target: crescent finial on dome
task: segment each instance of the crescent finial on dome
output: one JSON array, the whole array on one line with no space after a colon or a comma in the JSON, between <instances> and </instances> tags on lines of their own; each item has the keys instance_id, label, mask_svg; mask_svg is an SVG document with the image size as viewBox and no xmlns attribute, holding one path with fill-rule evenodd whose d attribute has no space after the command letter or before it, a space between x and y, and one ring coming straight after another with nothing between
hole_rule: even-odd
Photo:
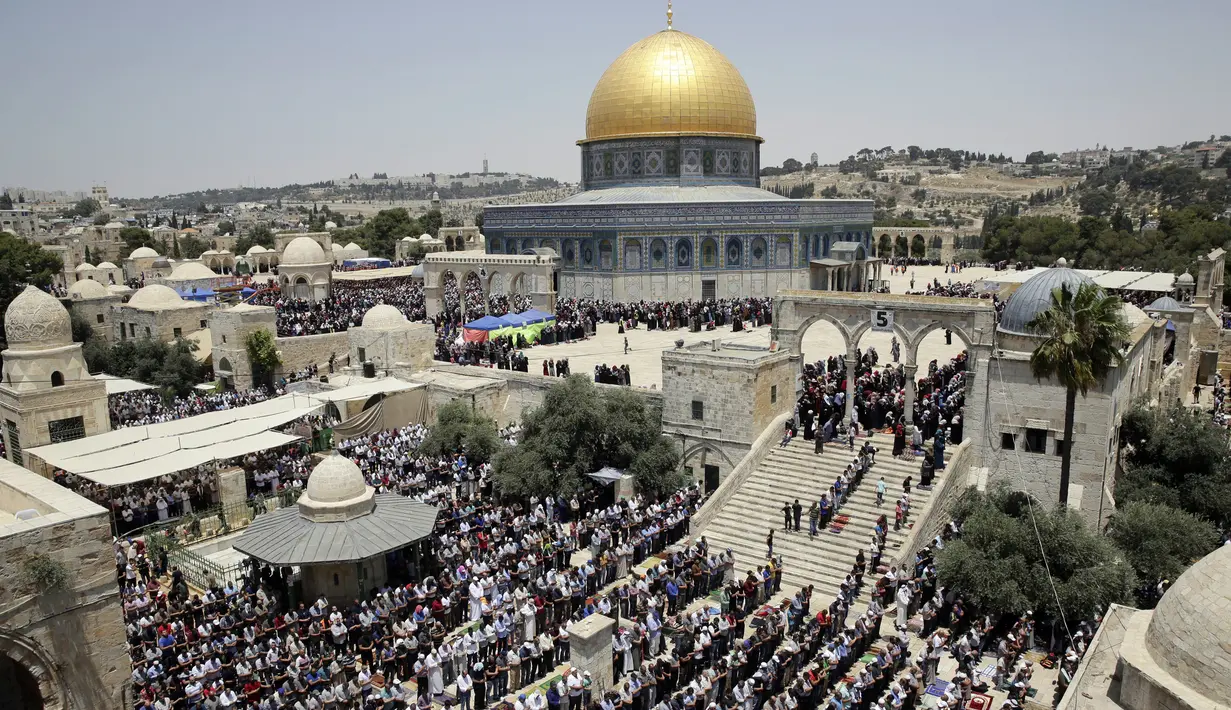
<instances>
[{"instance_id":1,"label":"crescent finial on dome","mask_svg":"<svg viewBox=\"0 0 1231 710\"><path fill-rule=\"evenodd\" d=\"M673 21L673 15L672 0L668 0L667 5L667 29L669 30L673 29L672 25Z\"/></svg>"}]
</instances>

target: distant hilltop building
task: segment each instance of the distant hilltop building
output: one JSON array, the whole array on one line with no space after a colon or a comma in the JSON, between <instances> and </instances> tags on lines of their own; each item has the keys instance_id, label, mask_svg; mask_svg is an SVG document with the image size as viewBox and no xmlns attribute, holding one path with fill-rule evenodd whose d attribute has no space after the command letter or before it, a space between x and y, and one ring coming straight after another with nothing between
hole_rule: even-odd
<instances>
[{"instance_id":1,"label":"distant hilltop building","mask_svg":"<svg viewBox=\"0 0 1231 710\"><path fill-rule=\"evenodd\" d=\"M99 205L105 207L110 204L108 189L106 186L93 186L91 192L91 197L98 202Z\"/></svg>"},{"instance_id":2,"label":"distant hilltop building","mask_svg":"<svg viewBox=\"0 0 1231 710\"><path fill-rule=\"evenodd\" d=\"M819 165L819 157L817 152L813 152L810 157L810 163L815 166L815 165Z\"/></svg>"}]
</instances>

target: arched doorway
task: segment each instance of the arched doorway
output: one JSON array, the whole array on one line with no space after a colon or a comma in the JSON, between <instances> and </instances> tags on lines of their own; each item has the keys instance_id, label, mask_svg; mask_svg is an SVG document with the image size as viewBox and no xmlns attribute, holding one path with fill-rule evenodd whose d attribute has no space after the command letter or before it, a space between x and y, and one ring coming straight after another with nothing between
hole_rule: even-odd
<instances>
[{"instance_id":1,"label":"arched doorway","mask_svg":"<svg viewBox=\"0 0 1231 710\"><path fill-rule=\"evenodd\" d=\"M3 700L3 708L15 710L44 710L46 706L37 680L27 667L11 659L8 655L0 654L0 696Z\"/></svg>"},{"instance_id":2,"label":"arched doorway","mask_svg":"<svg viewBox=\"0 0 1231 710\"><path fill-rule=\"evenodd\" d=\"M485 314L484 293L482 280L474 271L468 272L464 279L465 307L466 313L465 317L467 321L480 318Z\"/></svg>"},{"instance_id":3,"label":"arched doorway","mask_svg":"<svg viewBox=\"0 0 1231 710\"><path fill-rule=\"evenodd\" d=\"M305 276L298 276L294 282L294 289L293 289L295 298L303 300L310 300L311 296L311 286L308 280Z\"/></svg>"},{"instance_id":4,"label":"arched doorway","mask_svg":"<svg viewBox=\"0 0 1231 710\"><path fill-rule=\"evenodd\" d=\"M883 234L878 238L876 255L881 258L887 258L893 256L893 241L889 234Z\"/></svg>"},{"instance_id":5,"label":"arched doorway","mask_svg":"<svg viewBox=\"0 0 1231 710\"><path fill-rule=\"evenodd\" d=\"M909 256L909 243L907 239L904 235L898 235L894 242L894 257L903 258Z\"/></svg>"}]
</instances>

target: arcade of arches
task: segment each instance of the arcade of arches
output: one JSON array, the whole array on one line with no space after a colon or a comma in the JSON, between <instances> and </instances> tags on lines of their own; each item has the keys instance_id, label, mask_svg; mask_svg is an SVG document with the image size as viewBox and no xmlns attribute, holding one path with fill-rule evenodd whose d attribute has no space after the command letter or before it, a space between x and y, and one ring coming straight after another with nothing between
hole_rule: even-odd
<instances>
[{"instance_id":1,"label":"arcade of arches","mask_svg":"<svg viewBox=\"0 0 1231 710\"><path fill-rule=\"evenodd\" d=\"M533 308L551 313L555 313L558 258L551 250L541 250L547 252L519 255L500 255L469 251L427 254L423 262L426 312L429 318L443 312L454 313L458 311L462 300L466 300L465 308L470 316L480 316L487 311L493 295L507 295L520 294L528 297Z\"/></svg>"},{"instance_id":2,"label":"arcade of arches","mask_svg":"<svg viewBox=\"0 0 1231 710\"><path fill-rule=\"evenodd\" d=\"M819 321L827 321L839 335L848 374L847 380L846 419L852 416L856 361L855 352L865 334L884 337L897 336L901 349L901 358L908 380L913 382L918 368L920 347L933 332L949 329L953 335L970 353L970 363L987 355L994 337L995 311L990 301L921 296L801 291L789 290L780 292L775 300L771 341L790 353L801 372L805 361L804 346L806 332ZM914 390L908 386L904 410L909 424L913 416ZM889 355L887 346L883 352L877 347L883 361ZM967 372L968 382L974 372Z\"/></svg>"}]
</instances>

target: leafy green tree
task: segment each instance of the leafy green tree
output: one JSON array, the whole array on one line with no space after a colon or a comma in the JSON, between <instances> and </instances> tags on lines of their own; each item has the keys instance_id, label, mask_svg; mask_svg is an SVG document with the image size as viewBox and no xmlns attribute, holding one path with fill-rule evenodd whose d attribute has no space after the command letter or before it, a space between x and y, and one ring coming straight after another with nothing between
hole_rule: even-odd
<instances>
[{"instance_id":1,"label":"leafy green tree","mask_svg":"<svg viewBox=\"0 0 1231 710\"><path fill-rule=\"evenodd\" d=\"M1139 577L1144 581L1154 583L1164 579L1174 580L1193 562L1214 550L1219 544L1219 535L1215 527L1207 521L1169 505L1136 501L1119 508L1109 519L1107 533L1111 540L1122 550Z\"/></svg>"},{"instance_id":2,"label":"leafy green tree","mask_svg":"<svg viewBox=\"0 0 1231 710\"><path fill-rule=\"evenodd\" d=\"M94 330L92 324L85 318L75 310L70 310L70 320L73 342L84 344L94 337Z\"/></svg>"},{"instance_id":3,"label":"leafy green tree","mask_svg":"<svg viewBox=\"0 0 1231 710\"><path fill-rule=\"evenodd\" d=\"M1097 217L1101 217L1110 212L1116 202L1114 196L1106 190L1099 189L1090 191L1084 192L1079 200L1079 208L1084 215Z\"/></svg>"},{"instance_id":4,"label":"leafy green tree","mask_svg":"<svg viewBox=\"0 0 1231 710\"><path fill-rule=\"evenodd\" d=\"M74 206L65 212L65 216L70 218L79 217L89 217L93 215L101 209L99 202L92 198L85 198L74 204Z\"/></svg>"},{"instance_id":5,"label":"leafy green tree","mask_svg":"<svg viewBox=\"0 0 1231 710\"><path fill-rule=\"evenodd\" d=\"M12 210L14 204L10 194L5 190L0 196L0 210Z\"/></svg>"},{"instance_id":6,"label":"leafy green tree","mask_svg":"<svg viewBox=\"0 0 1231 710\"><path fill-rule=\"evenodd\" d=\"M0 313L4 312L11 301L29 284L44 289L51 285L53 276L61 271L63 265L59 257L31 242L8 232L0 232Z\"/></svg>"},{"instance_id":7,"label":"leafy green tree","mask_svg":"<svg viewBox=\"0 0 1231 710\"><path fill-rule=\"evenodd\" d=\"M387 258L395 258L397 241L406 236L417 236L424 228L418 220L413 219L405 208L396 208L381 211L361 227L354 230L339 230L334 236L335 241L343 243L352 240L364 247L371 255Z\"/></svg>"},{"instance_id":8,"label":"leafy green tree","mask_svg":"<svg viewBox=\"0 0 1231 710\"><path fill-rule=\"evenodd\" d=\"M99 338L92 338L83 349L87 351L87 362L91 371L101 371L158 386L165 396L182 396L188 394L203 378L203 368L194 354L197 349L195 342L181 338L172 343L165 343L149 337L119 341L107 352L102 352Z\"/></svg>"},{"instance_id":9,"label":"leafy green tree","mask_svg":"<svg viewBox=\"0 0 1231 710\"><path fill-rule=\"evenodd\" d=\"M109 223L110 219L108 215L104 213L100 213L95 215L92 223L95 226L103 226Z\"/></svg>"},{"instance_id":10,"label":"leafy green tree","mask_svg":"<svg viewBox=\"0 0 1231 710\"><path fill-rule=\"evenodd\" d=\"M423 232L427 233L434 237L437 237L440 229L444 224L443 216L440 210L429 210L420 220Z\"/></svg>"},{"instance_id":11,"label":"leafy green tree","mask_svg":"<svg viewBox=\"0 0 1231 710\"><path fill-rule=\"evenodd\" d=\"M432 456L450 456L463 451L471 464L489 463L503 447L495 422L491 418L478 413L469 405L461 400L453 400L439 409L436 418L420 448L423 453Z\"/></svg>"},{"instance_id":12,"label":"leafy green tree","mask_svg":"<svg viewBox=\"0 0 1231 710\"><path fill-rule=\"evenodd\" d=\"M1066 285L1052 290L1050 307L1033 318L1027 327L1045 338L1032 353L1030 363L1032 374L1039 380L1054 380L1065 387L1066 393L1059 504L1067 505L1076 401L1079 391L1084 398L1090 389L1101 386L1113 368L1124 363L1123 345L1129 334L1129 328L1123 316L1121 300L1115 296L1109 296L1093 283L1083 283L1074 291Z\"/></svg>"},{"instance_id":13,"label":"leafy green tree","mask_svg":"<svg viewBox=\"0 0 1231 710\"><path fill-rule=\"evenodd\" d=\"M185 234L179 236L177 241L179 250L185 259L196 259L204 252L209 250L210 246L208 242L191 234Z\"/></svg>"},{"instance_id":14,"label":"leafy green tree","mask_svg":"<svg viewBox=\"0 0 1231 710\"><path fill-rule=\"evenodd\" d=\"M1025 494L1000 488L985 494L971 494L961 507L962 537L950 542L937 555L937 572L940 582L974 602L980 611L995 614L1018 614L1031 610L1044 617L1055 618L1061 610L1068 619L1091 617L1108 604L1130 601L1137 577L1121 552L1105 537L1087 527L1080 516L1061 506L1049 511Z\"/></svg>"},{"instance_id":15,"label":"leafy green tree","mask_svg":"<svg viewBox=\"0 0 1231 710\"><path fill-rule=\"evenodd\" d=\"M216 224L216 233L220 235L230 234L234 234L236 230L235 222L231 220L222 220Z\"/></svg>"},{"instance_id":16,"label":"leafy green tree","mask_svg":"<svg viewBox=\"0 0 1231 710\"><path fill-rule=\"evenodd\" d=\"M202 366L195 354L198 349L196 342L183 338L178 338L171 343L165 345L165 355L149 384L157 385L167 395L181 397L190 393L195 385L201 382L203 378Z\"/></svg>"},{"instance_id":17,"label":"leafy green tree","mask_svg":"<svg viewBox=\"0 0 1231 710\"><path fill-rule=\"evenodd\" d=\"M249 249L253 246L259 245L267 249L273 249L275 244L275 237L268 225L262 223L254 226L248 232L237 240L235 248L235 252L241 255L246 254Z\"/></svg>"},{"instance_id":18,"label":"leafy green tree","mask_svg":"<svg viewBox=\"0 0 1231 710\"><path fill-rule=\"evenodd\" d=\"M277 369L282 363L274 338L268 330L258 329L249 333L245 341L245 345L252 371L253 386L261 386L272 389L274 375Z\"/></svg>"},{"instance_id":19,"label":"leafy green tree","mask_svg":"<svg viewBox=\"0 0 1231 710\"><path fill-rule=\"evenodd\" d=\"M1138 502L1168 505L1209 520L1219 527L1231 527L1231 460L1227 430L1214 424L1204 412L1177 405L1165 408L1136 407L1124 415L1120 433L1123 473L1116 478L1115 499L1122 505Z\"/></svg>"},{"instance_id":20,"label":"leafy green tree","mask_svg":"<svg viewBox=\"0 0 1231 710\"><path fill-rule=\"evenodd\" d=\"M152 238L150 232L140 227L124 227L120 232L119 236L124 241L124 246L121 250L120 257L122 259L126 258L135 250L141 247L155 247L156 243Z\"/></svg>"},{"instance_id":21,"label":"leafy green tree","mask_svg":"<svg viewBox=\"0 0 1231 710\"><path fill-rule=\"evenodd\" d=\"M587 484L587 474L606 466L630 472L638 489L652 497L675 490L686 482L680 470L674 443L661 435L661 413L650 408L638 393L627 389L613 388L602 391L584 375L574 375L548 389L543 405L525 415L519 446L501 452L495 459L495 483L502 494L522 497L552 493L570 495Z\"/></svg>"},{"instance_id":22,"label":"leafy green tree","mask_svg":"<svg viewBox=\"0 0 1231 710\"><path fill-rule=\"evenodd\" d=\"M484 223L484 216L482 211L476 214L474 219L475 225L480 231L483 229ZM1231 151L1228 151L1228 154L1231 154Z\"/></svg>"}]
</instances>

